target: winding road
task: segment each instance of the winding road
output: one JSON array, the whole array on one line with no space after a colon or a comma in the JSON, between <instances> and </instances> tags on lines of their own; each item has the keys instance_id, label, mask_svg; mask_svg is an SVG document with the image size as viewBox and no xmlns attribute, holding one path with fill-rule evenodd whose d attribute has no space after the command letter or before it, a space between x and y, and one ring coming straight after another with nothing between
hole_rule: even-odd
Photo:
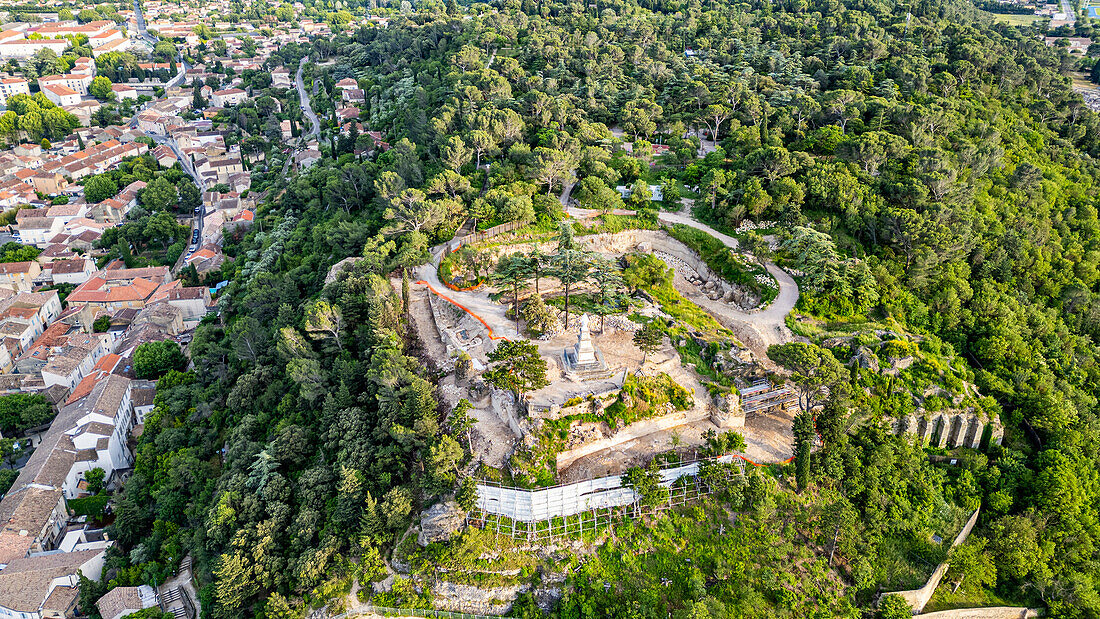
<instances>
[{"instance_id":1,"label":"winding road","mask_svg":"<svg viewBox=\"0 0 1100 619\"><path fill-rule=\"evenodd\" d=\"M799 291L794 278L770 261L765 267L778 283L779 291L775 299L765 309L743 310L732 304L711 300L694 289L682 290L689 299L717 316L721 322L732 329L763 363L766 359L765 353L768 346L785 343L795 339L784 320L795 306L799 297ZM732 250L738 249L738 241L684 214L661 211L658 216L660 221L670 224L681 224L704 231L716 238Z\"/></svg>"},{"instance_id":2,"label":"winding road","mask_svg":"<svg viewBox=\"0 0 1100 619\"><path fill-rule=\"evenodd\" d=\"M301 59L296 75L296 87L298 91L300 100L300 105L304 113L311 123L312 127L309 133L304 135L307 139L311 136L319 139L320 133L320 124L319 119L311 107L308 94L306 92L303 80L303 68L309 56L306 56Z\"/></svg>"}]
</instances>

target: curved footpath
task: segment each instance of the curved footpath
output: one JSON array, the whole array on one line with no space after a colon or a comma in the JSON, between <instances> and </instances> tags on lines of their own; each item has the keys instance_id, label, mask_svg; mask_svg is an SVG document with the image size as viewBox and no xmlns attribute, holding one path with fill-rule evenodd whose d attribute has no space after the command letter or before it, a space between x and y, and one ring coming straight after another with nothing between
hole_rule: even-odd
<instances>
[{"instance_id":1,"label":"curved footpath","mask_svg":"<svg viewBox=\"0 0 1100 619\"><path fill-rule=\"evenodd\" d=\"M729 303L712 301L686 282L680 282L681 291L690 300L718 317L721 322L732 330L765 364L767 346L788 342L794 338L785 323L785 318L793 309L799 297L798 287L792 277L772 262L764 266L779 284L779 293L769 306L761 310L743 310ZM506 316L509 306L490 300L484 290L458 291L447 288L439 277L437 266L444 253L450 248L450 242L431 248L432 262L416 267L414 281L427 285L430 291L470 314L489 328L492 339L518 339L524 337L516 330L514 321ZM663 223L682 224L707 232L735 251L738 247L737 240L691 218L678 213L660 212L659 218ZM579 217L591 216L591 212L569 206L568 214Z\"/></svg>"},{"instance_id":2,"label":"curved footpath","mask_svg":"<svg viewBox=\"0 0 1100 619\"><path fill-rule=\"evenodd\" d=\"M489 328L491 339L524 339L516 330L514 321L505 315L510 306L489 300L487 293L481 290L465 291L458 291L447 288L440 278L438 272L438 265L444 253L449 247L449 242L431 249L432 261L416 268L414 281L425 284L430 291L463 310Z\"/></svg>"},{"instance_id":3,"label":"curved footpath","mask_svg":"<svg viewBox=\"0 0 1100 619\"><path fill-rule=\"evenodd\" d=\"M765 265L766 270L774 277L779 287L778 295L769 306L761 310L742 310L731 304L721 303L708 304L697 298L690 299L714 313L743 324L759 337L760 342L744 342L750 346L754 343L766 350L768 346L787 342L793 340L793 335L787 327L785 321L786 316L794 309L799 297L799 291L797 285L791 276L771 261ZM719 240L728 247L735 250L739 247L737 240L714 229L688 216L677 213L659 212L658 219L665 223L686 225L706 232Z\"/></svg>"}]
</instances>

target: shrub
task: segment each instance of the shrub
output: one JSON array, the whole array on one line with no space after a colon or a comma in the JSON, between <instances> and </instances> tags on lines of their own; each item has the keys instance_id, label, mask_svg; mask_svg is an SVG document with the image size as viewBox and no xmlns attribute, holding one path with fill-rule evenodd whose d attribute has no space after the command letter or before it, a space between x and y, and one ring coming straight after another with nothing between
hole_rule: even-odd
<instances>
[{"instance_id":1,"label":"shrub","mask_svg":"<svg viewBox=\"0 0 1100 619\"><path fill-rule=\"evenodd\" d=\"M94 332L99 333L106 332L110 327L110 317L106 315L102 315L96 319L93 323L93 328Z\"/></svg>"},{"instance_id":2,"label":"shrub","mask_svg":"<svg viewBox=\"0 0 1100 619\"><path fill-rule=\"evenodd\" d=\"M97 520L101 518L105 507L110 498L105 494L96 494L98 495L73 499L67 501L68 509L76 516L84 515Z\"/></svg>"},{"instance_id":3,"label":"shrub","mask_svg":"<svg viewBox=\"0 0 1100 619\"><path fill-rule=\"evenodd\" d=\"M901 359L909 357L913 355L914 349L913 345L903 340L891 340L884 343L880 350L882 356L889 359Z\"/></svg>"},{"instance_id":4,"label":"shrub","mask_svg":"<svg viewBox=\"0 0 1100 619\"><path fill-rule=\"evenodd\" d=\"M556 333L561 330L560 321L551 312L549 308L540 296L534 295L524 306L521 310L521 317L526 324L528 332L534 337L541 337L548 334Z\"/></svg>"}]
</instances>

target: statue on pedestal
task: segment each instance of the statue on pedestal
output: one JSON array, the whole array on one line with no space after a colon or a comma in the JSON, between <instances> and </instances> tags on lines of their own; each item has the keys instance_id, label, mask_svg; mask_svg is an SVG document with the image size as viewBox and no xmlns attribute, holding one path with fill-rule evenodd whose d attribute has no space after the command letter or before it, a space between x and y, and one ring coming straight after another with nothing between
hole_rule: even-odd
<instances>
[{"instance_id":1,"label":"statue on pedestal","mask_svg":"<svg viewBox=\"0 0 1100 619\"><path fill-rule=\"evenodd\" d=\"M587 314L583 314L580 320L580 325L578 337L578 341L574 348L574 364L580 366L588 365L598 363L596 350L592 342L592 338L589 328L589 319Z\"/></svg>"},{"instance_id":2,"label":"statue on pedestal","mask_svg":"<svg viewBox=\"0 0 1100 619\"><path fill-rule=\"evenodd\" d=\"M563 351L563 361L567 375L574 380L601 380L607 378L610 374L602 356L593 344L592 337L589 327L590 319L585 313L580 319L577 343L572 348L568 348Z\"/></svg>"}]
</instances>

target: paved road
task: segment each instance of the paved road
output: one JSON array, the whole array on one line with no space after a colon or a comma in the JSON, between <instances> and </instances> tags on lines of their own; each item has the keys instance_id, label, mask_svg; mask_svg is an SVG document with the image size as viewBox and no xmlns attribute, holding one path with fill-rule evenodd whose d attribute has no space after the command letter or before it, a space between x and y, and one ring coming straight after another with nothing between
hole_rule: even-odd
<instances>
[{"instance_id":1,"label":"paved road","mask_svg":"<svg viewBox=\"0 0 1100 619\"><path fill-rule=\"evenodd\" d=\"M184 172L192 178L201 193L206 191L205 185L191 163L190 158L180 151L176 141L166 136L150 135L155 143L169 146L179 161ZM198 217L191 216L191 228L187 242L188 250L192 244L191 240L196 229L199 233L199 245L201 241L204 219L204 214L201 210ZM186 249L171 269L174 274L184 267L184 261L187 255Z\"/></svg>"},{"instance_id":2,"label":"paved road","mask_svg":"<svg viewBox=\"0 0 1100 619\"><path fill-rule=\"evenodd\" d=\"M1061 0L1061 8L1062 12L1066 14L1066 18L1067 25L1071 25L1075 23L1076 19L1076 15L1071 3L1070 0Z\"/></svg>"},{"instance_id":3,"label":"paved road","mask_svg":"<svg viewBox=\"0 0 1100 619\"><path fill-rule=\"evenodd\" d=\"M312 127L306 137L312 136L319 139L320 135L320 124L317 116L312 109L305 88L303 80L303 72L304 66L309 56L301 58L296 75L296 85L300 99L300 105L304 113L311 123Z\"/></svg>"},{"instance_id":4,"label":"paved road","mask_svg":"<svg viewBox=\"0 0 1100 619\"><path fill-rule=\"evenodd\" d=\"M157 43L157 39L151 35L149 35L146 29L146 24L142 10L140 0L134 0L134 10L138 31L142 38L151 45L155 45Z\"/></svg>"}]
</instances>

